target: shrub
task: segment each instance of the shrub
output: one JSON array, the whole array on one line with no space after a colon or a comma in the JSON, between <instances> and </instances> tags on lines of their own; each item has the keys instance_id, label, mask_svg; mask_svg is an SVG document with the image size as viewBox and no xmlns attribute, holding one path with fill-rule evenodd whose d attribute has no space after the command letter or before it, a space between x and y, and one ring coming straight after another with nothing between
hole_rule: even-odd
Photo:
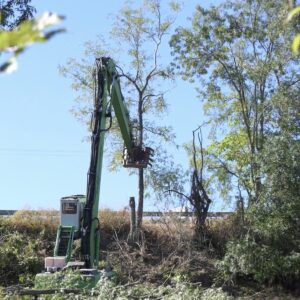
<instances>
[{"instance_id":1,"label":"shrub","mask_svg":"<svg viewBox=\"0 0 300 300\"><path fill-rule=\"evenodd\" d=\"M53 251L58 220L57 213L50 211L19 211L10 218L0 218L0 285L4 286L19 283L24 283L32 280L35 275L43 270L43 259L48 253L48 255Z\"/></svg>"},{"instance_id":2,"label":"shrub","mask_svg":"<svg viewBox=\"0 0 300 300\"><path fill-rule=\"evenodd\" d=\"M273 282L280 283L289 288L298 288L300 277L300 221L299 217L300 205L300 150L299 135L295 135L290 132L282 132L282 135L277 135L269 136L265 143L269 145L261 152L261 167L264 175L262 179L259 196L247 209L248 231L247 235L242 239L229 243L225 257L221 269L225 278L233 279L240 276L252 278L259 282Z\"/></svg>"},{"instance_id":3,"label":"shrub","mask_svg":"<svg viewBox=\"0 0 300 300\"><path fill-rule=\"evenodd\" d=\"M227 252L223 261L220 266L220 269L224 278L228 281L234 282L237 277L249 277L261 283L266 282L275 282L275 281L283 283L296 281L300 279L300 253L293 251L289 253L285 253L275 248L271 245L267 245L262 243L258 243L248 235L239 241L229 242L227 246Z\"/></svg>"},{"instance_id":4,"label":"shrub","mask_svg":"<svg viewBox=\"0 0 300 300\"><path fill-rule=\"evenodd\" d=\"M34 275L42 270L43 266L43 262L37 255L39 248L39 242L37 238L36 240L30 239L25 235L18 233L11 233L13 234L5 235L1 236L0 243L0 285L6 285L19 282L19 283L23 283L29 280L31 280Z\"/></svg>"}]
</instances>

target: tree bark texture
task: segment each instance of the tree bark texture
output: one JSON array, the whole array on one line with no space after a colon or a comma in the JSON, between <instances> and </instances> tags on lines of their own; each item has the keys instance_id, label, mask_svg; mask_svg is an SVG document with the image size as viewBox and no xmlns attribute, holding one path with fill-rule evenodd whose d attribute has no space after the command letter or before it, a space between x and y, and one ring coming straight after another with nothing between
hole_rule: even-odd
<instances>
[{"instance_id":1,"label":"tree bark texture","mask_svg":"<svg viewBox=\"0 0 300 300\"><path fill-rule=\"evenodd\" d=\"M137 235L137 231L136 214L136 210L135 199L134 197L130 197L129 203L130 211L130 231L128 237L128 241L129 243L133 243L136 241Z\"/></svg>"},{"instance_id":2,"label":"tree bark texture","mask_svg":"<svg viewBox=\"0 0 300 300\"><path fill-rule=\"evenodd\" d=\"M137 229L141 229L143 216L143 212L144 196L144 171L143 169L139 169L138 179L139 181L139 197L137 215Z\"/></svg>"},{"instance_id":3,"label":"tree bark texture","mask_svg":"<svg viewBox=\"0 0 300 300\"><path fill-rule=\"evenodd\" d=\"M138 201L137 220L137 230L141 229L142 225L143 214L144 194L144 171L143 169L139 169L138 178L138 185L139 197ZM143 94L141 91L139 94L138 112L139 130L139 138L138 142L140 147L144 146L143 145L144 132L143 123Z\"/></svg>"}]
</instances>

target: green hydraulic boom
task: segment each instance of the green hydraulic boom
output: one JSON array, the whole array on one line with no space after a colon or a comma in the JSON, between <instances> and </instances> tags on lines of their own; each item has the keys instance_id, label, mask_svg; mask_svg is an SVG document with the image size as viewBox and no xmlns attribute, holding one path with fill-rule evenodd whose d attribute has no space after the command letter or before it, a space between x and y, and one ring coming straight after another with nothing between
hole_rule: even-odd
<instances>
[{"instance_id":1,"label":"green hydraulic boom","mask_svg":"<svg viewBox=\"0 0 300 300\"><path fill-rule=\"evenodd\" d=\"M90 164L88 172L86 196L81 195L77 195L61 198L61 223L58 229L55 248L53 257L46 257L45 262L46 273L37 274L35 282L35 287L39 289L47 288L49 282L54 278L57 271L63 272L68 269L79 269L83 280L79 285L84 288L91 288L96 284L100 277L100 273L98 269L99 257L100 232L98 215L101 175L103 158L105 133L109 130L112 124L112 111L114 111L124 142L124 148L123 163L124 167L140 168L144 168L151 164L153 151L150 147L143 147L136 145L132 132L132 124L130 123L129 116L121 91L120 82L115 63L111 58L105 57L96 59L93 75L94 81L94 97L92 121L91 151ZM72 261L72 250L73 240L80 239L81 244L80 257L80 261ZM59 281L57 286L60 287ZM64 276L57 276L60 278Z\"/></svg>"},{"instance_id":2,"label":"green hydraulic boom","mask_svg":"<svg viewBox=\"0 0 300 300\"><path fill-rule=\"evenodd\" d=\"M151 159L152 150L148 147L144 148L135 145L131 129L129 117L121 91L119 78L113 59L103 57L96 60L96 66L94 76L95 88L92 137L90 168L88 173L87 196L86 203L83 214L83 222L81 230L81 254L86 266L90 268L98 267L99 239L99 222L98 217L99 197L103 154L104 138L105 132L110 128L112 121L112 117L111 112L113 107L125 145L124 158L124 166L142 168L147 167Z\"/></svg>"}]
</instances>

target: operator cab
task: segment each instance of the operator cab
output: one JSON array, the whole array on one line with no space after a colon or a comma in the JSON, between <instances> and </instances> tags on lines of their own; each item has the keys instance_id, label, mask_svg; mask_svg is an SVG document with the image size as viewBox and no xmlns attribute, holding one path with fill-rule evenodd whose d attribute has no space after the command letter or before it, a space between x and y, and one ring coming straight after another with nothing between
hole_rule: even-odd
<instances>
[{"instance_id":1,"label":"operator cab","mask_svg":"<svg viewBox=\"0 0 300 300\"><path fill-rule=\"evenodd\" d=\"M66 267L71 258L72 245L74 240L80 238L80 224L86 199L85 195L74 195L70 196L61 198L60 211L60 225L58 228L56 242L54 252L54 257L45 257L45 269L49 272L55 272ZM44 276L41 273L40 276Z\"/></svg>"},{"instance_id":2,"label":"operator cab","mask_svg":"<svg viewBox=\"0 0 300 300\"><path fill-rule=\"evenodd\" d=\"M61 198L60 213L60 225L63 226L74 226L75 230L80 230L80 222L82 215L84 206L86 199L84 195L74 195L70 196Z\"/></svg>"}]
</instances>

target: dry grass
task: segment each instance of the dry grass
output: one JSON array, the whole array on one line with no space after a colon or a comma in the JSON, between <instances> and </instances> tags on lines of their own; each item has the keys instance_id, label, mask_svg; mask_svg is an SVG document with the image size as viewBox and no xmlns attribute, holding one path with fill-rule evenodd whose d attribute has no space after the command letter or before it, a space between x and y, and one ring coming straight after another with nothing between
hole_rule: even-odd
<instances>
[{"instance_id":1,"label":"dry grass","mask_svg":"<svg viewBox=\"0 0 300 300\"><path fill-rule=\"evenodd\" d=\"M101 225L110 228L118 230L124 226L129 224L130 220L129 219L129 214L128 210L114 211L110 209L101 209L98 214L98 216Z\"/></svg>"},{"instance_id":2,"label":"dry grass","mask_svg":"<svg viewBox=\"0 0 300 300\"><path fill-rule=\"evenodd\" d=\"M127 210L118 211L114 211L109 209L104 209L99 211L98 217L100 222L100 248L104 251L108 249L111 243L115 241L116 237L123 240L126 240L128 235L130 226L129 213Z\"/></svg>"},{"instance_id":3,"label":"dry grass","mask_svg":"<svg viewBox=\"0 0 300 300\"><path fill-rule=\"evenodd\" d=\"M35 234L43 232L51 236L55 235L59 222L59 216L57 211L53 210L43 210L39 211L25 210L20 210L13 215L9 219L9 223L12 225L13 229L19 232L29 234Z\"/></svg>"},{"instance_id":4,"label":"dry grass","mask_svg":"<svg viewBox=\"0 0 300 300\"><path fill-rule=\"evenodd\" d=\"M196 243L194 233L194 223L188 218L182 218L174 216L164 216L157 220L145 219L143 225L143 232L140 242L145 244L145 239L152 249L159 249L163 256L168 252L184 248L190 247ZM20 210L8 219L8 221L13 230L31 235L43 232L49 236L54 237L59 223L58 211L52 210L42 210L38 211ZM99 217L101 229L101 246L102 250L106 250L110 244L118 239L124 241L126 241L130 225L129 214L129 210L115 211L108 209L99 210ZM237 216L233 215L223 219L210 220L207 222L206 243L205 248L208 244L211 252L215 252L219 257L223 255L227 241L238 237L240 233Z\"/></svg>"},{"instance_id":5,"label":"dry grass","mask_svg":"<svg viewBox=\"0 0 300 300\"><path fill-rule=\"evenodd\" d=\"M216 277L216 263L223 253L227 242L240 236L241 232L240 219L238 215L233 215L223 219L208 220L205 243L199 241L194 233L194 225L191 219L167 216L156 220L145 219L139 241L134 244L127 244L127 236L129 232L129 212L125 210L116 212L108 209L99 211L99 219L101 224L100 259L109 262L117 273L122 283L134 282L151 283L158 286L163 284L174 285L179 281L189 282L206 287L211 287ZM0 236L14 232L20 232L30 240L39 240L38 249L36 255L41 259L53 251L57 226L59 221L57 211L20 211L11 217L3 219L0 223ZM260 287L250 287L249 282L247 282L245 290L230 291L238 295L253 294L259 299L257 291Z\"/></svg>"},{"instance_id":6,"label":"dry grass","mask_svg":"<svg viewBox=\"0 0 300 300\"><path fill-rule=\"evenodd\" d=\"M215 252L216 256L222 258L225 253L226 249L226 245L228 241L236 239L240 237L242 233L243 228L241 225L241 221L240 216L236 214L231 215L224 218L217 219L207 220L207 240L210 245L210 250Z\"/></svg>"},{"instance_id":7,"label":"dry grass","mask_svg":"<svg viewBox=\"0 0 300 300\"><path fill-rule=\"evenodd\" d=\"M118 229L105 225L106 230L102 230L101 259L109 261L114 267L123 283L130 281L147 282L153 283L158 285L167 283L170 284L177 278L182 278L194 282L200 282L205 286L211 286L215 270L215 260L207 256L206 252L198 247L194 238L193 224L187 220L176 217L172 217L163 217L158 220L144 220L143 229L139 236L139 240L133 244L127 244L127 235L129 231L128 220L126 216L121 223L123 229ZM110 218L114 216L114 212L109 212ZM105 240L103 243L103 235Z\"/></svg>"},{"instance_id":8,"label":"dry grass","mask_svg":"<svg viewBox=\"0 0 300 300\"><path fill-rule=\"evenodd\" d=\"M203 247L199 247L199 243L194 236L194 229L193 224L188 218L172 217L169 216L163 217L158 220L144 219L143 230L140 234L140 239L134 244L128 245L127 240L130 225L129 212L126 210L116 212L108 209L104 209L99 211L99 217L101 229L101 238L100 242L101 256L101 260L108 260L118 273L122 282L134 281L149 282L157 284L170 283L178 276L193 282L200 282L206 286L211 286L215 272L215 259ZM14 216L10 217L8 222L14 231L20 232L32 237L39 235L43 240L44 245L51 245L43 254L51 252L55 241L55 235L59 220L57 211L19 211ZM213 238L220 238L226 222L217 221L209 226L214 231ZM228 234L225 230L222 244L224 244Z\"/></svg>"}]
</instances>

